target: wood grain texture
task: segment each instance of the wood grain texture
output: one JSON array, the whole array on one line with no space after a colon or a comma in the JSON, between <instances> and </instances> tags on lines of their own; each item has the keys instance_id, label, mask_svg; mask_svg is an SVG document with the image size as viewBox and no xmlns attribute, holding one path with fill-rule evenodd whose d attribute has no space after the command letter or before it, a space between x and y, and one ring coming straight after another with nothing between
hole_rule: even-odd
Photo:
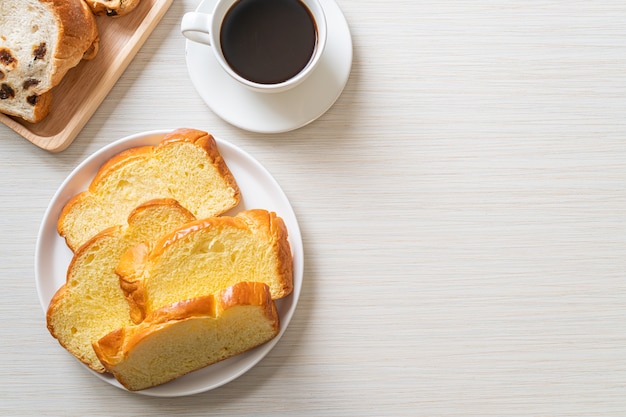
<instances>
[{"instance_id":1,"label":"wood grain texture","mask_svg":"<svg viewBox=\"0 0 626 417\"><path fill-rule=\"evenodd\" d=\"M3 290L0 294L0 357L2 364L0 415L144 415L477 416L625 416L626 410L626 277L626 3L617 0L579 1L508 0L414 2L401 0L391 3L339 0L352 31L355 61L348 85L336 104L318 120L302 129L278 135L255 134L236 129L216 117L203 103L188 79L179 24L184 13L196 9L198 0L178 0L174 4L73 143L63 153L51 154L34 146L0 125L0 259ZM189 398L157 399L125 394L85 372L47 333L34 285L33 258L37 229L49 199L71 169L89 154L118 138L140 131L183 126L205 129L249 152L273 174L294 206L305 241L304 285L298 308L284 337L260 364L236 380L216 390Z\"/></svg>"}]
</instances>

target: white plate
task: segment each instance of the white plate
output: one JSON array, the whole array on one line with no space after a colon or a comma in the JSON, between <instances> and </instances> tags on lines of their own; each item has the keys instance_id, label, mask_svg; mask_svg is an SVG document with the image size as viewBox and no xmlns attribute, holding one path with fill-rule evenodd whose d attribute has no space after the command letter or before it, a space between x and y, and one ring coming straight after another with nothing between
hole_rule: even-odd
<instances>
[{"instance_id":1,"label":"white plate","mask_svg":"<svg viewBox=\"0 0 626 417\"><path fill-rule=\"evenodd\" d=\"M255 92L239 84L221 68L208 46L186 40L186 57L188 69L193 85L207 105L220 117L229 123L245 130L261 133L282 133L299 128L315 120L327 111L335 102L345 87L351 70L353 53L350 31L344 15L334 0L320 0L326 16L328 36L325 50L315 71L303 82L294 88L282 93L265 93ZM209 13L213 10L216 0L204 0L195 11Z\"/></svg>"},{"instance_id":2,"label":"white plate","mask_svg":"<svg viewBox=\"0 0 626 417\"><path fill-rule=\"evenodd\" d=\"M166 397L189 395L213 389L233 380L254 366L273 348L285 331L294 313L302 285L303 273L303 249L300 231L295 214L287 198L280 187L267 170L249 155L234 145L216 138L219 150L240 187L242 199L238 207L227 213L232 215L244 209L261 208L276 212L284 221L288 229L289 239L294 260L294 288L292 294L276 302L281 324L280 332L276 337L267 343L245 353L184 376L178 379L160 386L137 392L146 395ZM79 192L86 189L100 167L106 160L123 150L137 146L157 144L167 131L152 131L129 136L102 148L79 165L62 184L52 199L45 213L38 237L35 258L35 273L38 295L44 314L54 294L65 282L67 269L72 257L72 253L58 234L56 228L57 220L64 205L73 196ZM125 389L110 374L100 374L89 370L93 374L118 388Z\"/></svg>"}]
</instances>

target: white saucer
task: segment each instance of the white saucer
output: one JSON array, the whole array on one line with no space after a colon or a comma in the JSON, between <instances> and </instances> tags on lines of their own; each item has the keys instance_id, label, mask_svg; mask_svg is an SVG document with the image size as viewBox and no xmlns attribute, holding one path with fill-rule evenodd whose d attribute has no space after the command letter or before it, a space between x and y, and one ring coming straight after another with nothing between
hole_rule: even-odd
<instances>
[{"instance_id":1,"label":"white saucer","mask_svg":"<svg viewBox=\"0 0 626 417\"><path fill-rule=\"evenodd\" d=\"M261 93L255 92L239 84L226 73L219 65L208 46L186 40L186 53L187 65L192 83L206 104L220 117L230 124L249 131L261 133L276 133L285 132L299 128L315 120L323 114L333 105L344 89L350 74L353 56L351 34L346 20L341 10L334 0L320 0L327 18L328 37L325 50L316 69L304 82L292 89L282 93ZM205 0L196 8L198 12L211 13L216 0Z\"/></svg>"}]
</instances>

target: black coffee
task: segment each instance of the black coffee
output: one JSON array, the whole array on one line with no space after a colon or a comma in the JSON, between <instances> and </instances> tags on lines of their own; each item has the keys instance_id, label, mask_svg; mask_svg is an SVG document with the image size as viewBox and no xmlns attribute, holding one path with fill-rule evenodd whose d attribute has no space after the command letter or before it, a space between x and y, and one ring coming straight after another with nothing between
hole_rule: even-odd
<instances>
[{"instance_id":1,"label":"black coffee","mask_svg":"<svg viewBox=\"0 0 626 417\"><path fill-rule=\"evenodd\" d=\"M317 34L315 22L308 8L298 0L238 0L228 11L222 24L220 39L223 54L231 68L244 79L263 84L276 84L287 80L298 74L309 63L316 48Z\"/></svg>"}]
</instances>

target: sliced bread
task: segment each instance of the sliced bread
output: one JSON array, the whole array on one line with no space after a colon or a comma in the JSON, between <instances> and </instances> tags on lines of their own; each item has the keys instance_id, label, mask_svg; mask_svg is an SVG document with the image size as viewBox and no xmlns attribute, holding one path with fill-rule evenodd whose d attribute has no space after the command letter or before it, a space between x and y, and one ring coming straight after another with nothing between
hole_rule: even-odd
<instances>
[{"instance_id":1,"label":"sliced bread","mask_svg":"<svg viewBox=\"0 0 626 417\"><path fill-rule=\"evenodd\" d=\"M64 207L58 221L57 228L60 235L64 237L69 247L74 251L92 236L110 226L123 223L131 210L143 202L157 198L173 198L199 218L203 218L221 214L236 206L240 199L240 191L233 176L219 152L215 139L206 132L192 129L178 129L166 135L157 146L146 146L129 149L118 154L106 162L100 169L86 191L77 194Z\"/></svg>"},{"instance_id":2,"label":"sliced bread","mask_svg":"<svg viewBox=\"0 0 626 417\"><path fill-rule=\"evenodd\" d=\"M176 303L152 312L140 325L123 327L108 334L94 344L94 351L108 372L112 373L121 384L131 391L137 391L159 385L191 372L249 350L274 338L279 333L279 318L268 287L264 284L253 282L242 282L221 291L214 296L210 295Z\"/></svg>"},{"instance_id":3,"label":"sliced bread","mask_svg":"<svg viewBox=\"0 0 626 417\"><path fill-rule=\"evenodd\" d=\"M50 90L61 81L69 69L73 68L84 58L92 58L97 54L99 40L97 24L94 16L83 0L1 0L0 5L0 112L19 117L30 122L38 122L48 114L52 98Z\"/></svg>"},{"instance_id":4,"label":"sliced bread","mask_svg":"<svg viewBox=\"0 0 626 417\"><path fill-rule=\"evenodd\" d=\"M84 0L92 10L95 15L104 15L114 17L122 16L134 10L139 4L141 0Z\"/></svg>"},{"instance_id":5,"label":"sliced bread","mask_svg":"<svg viewBox=\"0 0 626 417\"><path fill-rule=\"evenodd\" d=\"M192 222L177 229L166 235L153 245L140 244L126 252L121 258L116 271L120 277L120 284L129 302L132 321L138 323L158 308L180 301L212 294L242 281L262 282L268 285L273 299L281 298L291 293L293 286L293 260L288 239L288 232L283 220L274 213L261 209L242 211L233 217L225 216L213 217Z\"/></svg>"},{"instance_id":6,"label":"sliced bread","mask_svg":"<svg viewBox=\"0 0 626 417\"><path fill-rule=\"evenodd\" d=\"M129 216L127 226L115 226L100 232L77 250L68 268L66 284L61 287L54 296L47 311L47 328L60 344L81 361L97 372L104 372L104 368L93 351L92 344L111 331L131 324L129 313L129 306L120 287L118 277L115 272L120 257L126 250L140 242L155 241L167 232L194 219L193 215L173 200L154 200L137 207Z\"/></svg>"}]
</instances>

